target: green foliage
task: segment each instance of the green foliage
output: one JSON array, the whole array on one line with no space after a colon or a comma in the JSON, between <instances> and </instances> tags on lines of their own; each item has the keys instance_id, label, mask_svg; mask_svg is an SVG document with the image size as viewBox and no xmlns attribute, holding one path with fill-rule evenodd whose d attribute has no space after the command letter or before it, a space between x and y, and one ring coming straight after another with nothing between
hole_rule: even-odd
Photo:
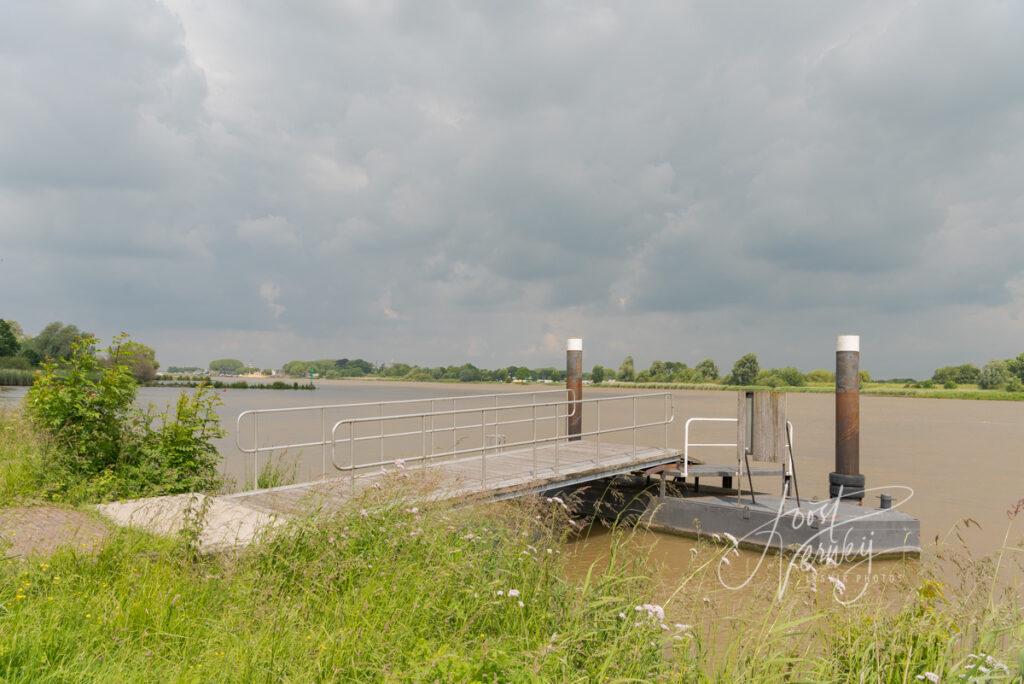
<instances>
[{"instance_id":1,"label":"green foliage","mask_svg":"<svg viewBox=\"0 0 1024 684\"><path fill-rule=\"evenodd\" d=\"M748 353L736 361L727 380L727 384L743 386L754 384L760 371L758 360L756 354L752 353Z\"/></svg>"},{"instance_id":2,"label":"green foliage","mask_svg":"<svg viewBox=\"0 0 1024 684\"><path fill-rule=\"evenodd\" d=\"M1024 385L1021 381L1017 376L1013 375L1009 379L1006 383L1005 388L1006 391L1015 393L1019 392L1024 391Z\"/></svg>"},{"instance_id":3,"label":"green foliage","mask_svg":"<svg viewBox=\"0 0 1024 684\"><path fill-rule=\"evenodd\" d=\"M591 379L594 384L598 384L602 383L605 379L606 375L606 370L603 366L599 365L595 365L592 370L591 375Z\"/></svg>"},{"instance_id":4,"label":"green foliage","mask_svg":"<svg viewBox=\"0 0 1024 684\"><path fill-rule=\"evenodd\" d=\"M867 383L871 382L871 377L869 372L865 370L859 370L859 377L860 383Z\"/></svg>"},{"instance_id":5,"label":"green foliage","mask_svg":"<svg viewBox=\"0 0 1024 684\"><path fill-rule=\"evenodd\" d=\"M969 363L956 366L948 366L936 369L931 379L936 383L944 384L951 381L957 384L978 384L981 372L975 365Z\"/></svg>"},{"instance_id":6,"label":"green foliage","mask_svg":"<svg viewBox=\"0 0 1024 684\"><path fill-rule=\"evenodd\" d=\"M956 389L958 385L955 381L950 379L951 380L946 380L943 384L943 389Z\"/></svg>"},{"instance_id":7,"label":"green foliage","mask_svg":"<svg viewBox=\"0 0 1024 684\"><path fill-rule=\"evenodd\" d=\"M1004 386L1011 376L1005 361L994 360L986 364L981 371L978 380L978 386L982 389L998 389Z\"/></svg>"},{"instance_id":8,"label":"green foliage","mask_svg":"<svg viewBox=\"0 0 1024 684\"><path fill-rule=\"evenodd\" d=\"M209 370L213 372L225 374L232 374L236 375L241 373L245 367L244 363L238 359L224 358L211 361L209 365Z\"/></svg>"},{"instance_id":9,"label":"green foliage","mask_svg":"<svg viewBox=\"0 0 1024 684\"><path fill-rule=\"evenodd\" d=\"M617 379L622 381L629 382L635 380L636 376L634 365L634 361L632 356L627 356L623 361L619 368L618 372L616 375Z\"/></svg>"},{"instance_id":10,"label":"green foliage","mask_svg":"<svg viewBox=\"0 0 1024 684\"><path fill-rule=\"evenodd\" d=\"M128 367L117 364L103 366L93 353L96 338L87 336L73 342L70 358L43 362L41 371L25 400L26 411L36 428L50 437L56 448L54 452L58 467L75 478L92 478L122 463L122 449L131 441L124 432L131 421L137 386Z\"/></svg>"},{"instance_id":11,"label":"green foliage","mask_svg":"<svg viewBox=\"0 0 1024 684\"><path fill-rule=\"evenodd\" d=\"M7 506L20 500L32 498L39 491L44 475L42 447L35 433L21 412L0 408L0 506Z\"/></svg>"},{"instance_id":12,"label":"green foliage","mask_svg":"<svg viewBox=\"0 0 1024 684\"><path fill-rule=\"evenodd\" d=\"M20 369L4 368L0 367L0 386L32 386L35 375L33 371Z\"/></svg>"},{"instance_id":13,"label":"green foliage","mask_svg":"<svg viewBox=\"0 0 1024 684\"><path fill-rule=\"evenodd\" d=\"M19 351L21 346L12 327L7 321L0 319L0 357L6 357L15 356Z\"/></svg>"},{"instance_id":14,"label":"green foliage","mask_svg":"<svg viewBox=\"0 0 1024 684\"><path fill-rule=\"evenodd\" d=\"M817 384L835 384L835 376L834 372L824 369L815 369L804 375L807 382Z\"/></svg>"},{"instance_id":15,"label":"green foliage","mask_svg":"<svg viewBox=\"0 0 1024 684\"><path fill-rule=\"evenodd\" d=\"M1009 373L1024 381L1024 353L1023 353L1014 358L1006 361L1006 366Z\"/></svg>"},{"instance_id":16,"label":"green foliage","mask_svg":"<svg viewBox=\"0 0 1024 684\"><path fill-rule=\"evenodd\" d=\"M127 366L131 371L134 378L141 382L148 382L155 379L159 364L156 360L154 349L144 344L126 339L122 342L118 343L111 347L108 357L107 362L111 364L118 364Z\"/></svg>"},{"instance_id":17,"label":"green foliage","mask_svg":"<svg viewBox=\"0 0 1024 684\"><path fill-rule=\"evenodd\" d=\"M24 342L22 352L34 365L46 360L56 360L67 359L72 355L75 345L80 339L89 335L81 331L74 325L66 325L57 321L49 324L35 337Z\"/></svg>"},{"instance_id":18,"label":"green foliage","mask_svg":"<svg viewBox=\"0 0 1024 684\"><path fill-rule=\"evenodd\" d=\"M35 429L47 438L45 496L71 501L119 498L214 489L220 485L216 469L218 454L211 440L223 436L215 410L220 398L209 388L200 387L193 395L183 393L173 411L155 416L134 406L137 386L130 367L119 360L117 349L129 341L122 335L107 352L107 362L101 362L92 351L97 340L89 335L75 342L70 358L45 362L25 400L25 410Z\"/></svg>"},{"instance_id":19,"label":"green foliage","mask_svg":"<svg viewBox=\"0 0 1024 684\"><path fill-rule=\"evenodd\" d=\"M693 369L699 377L700 381L709 382L716 382L720 376L720 372L716 363L711 358L706 358L697 364Z\"/></svg>"},{"instance_id":20,"label":"green foliage","mask_svg":"<svg viewBox=\"0 0 1024 684\"><path fill-rule=\"evenodd\" d=\"M33 367L29 360L22 356L8 356L6 357L0 357L0 369L10 369L30 371Z\"/></svg>"}]
</instances>

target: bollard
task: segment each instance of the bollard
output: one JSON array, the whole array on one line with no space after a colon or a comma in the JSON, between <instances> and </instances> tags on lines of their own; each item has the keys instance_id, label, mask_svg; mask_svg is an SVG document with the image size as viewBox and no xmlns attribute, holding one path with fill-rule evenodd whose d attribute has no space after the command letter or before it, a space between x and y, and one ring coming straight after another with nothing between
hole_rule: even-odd
<instances>
[{"instance_id":1,"label":"bollard","mask_svg":"<svg viewBox=\"0 0 1024 684\"><path fill-rule=\"evenodd\" d=\"M582 338L569 338L567 342L567 361L566 388L574 401L569 407L571 414L567 417L566 432L569 441L577 441L581 439L583 411L582 396L583 365L582 356Z\"/></svg>"},{"instance_id":2,"label":"bollard","mask_svg":"<svg viewBox=\"0 0 1024 684\"><path fill-rule=\"evenodd\" d=\"M859 365L860 350L859 335L841 335L837 337L836 356L835 431L835 472L829 473L829 487L831 499L841 495L843 499L855 500L859 502L863 499L865 480L860 472L859 461Z\"/></svg>"}]
</instances>

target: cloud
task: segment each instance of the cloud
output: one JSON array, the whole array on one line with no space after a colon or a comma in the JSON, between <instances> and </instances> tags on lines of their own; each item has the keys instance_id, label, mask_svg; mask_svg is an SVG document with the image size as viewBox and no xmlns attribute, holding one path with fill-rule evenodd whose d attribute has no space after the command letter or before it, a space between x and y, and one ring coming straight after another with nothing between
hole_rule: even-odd
<instances>
[{"instance_id":1,"label":"cloud","mask_svg":"<svg viewBox=\"0 0 1024 684\"><path fill-rule=\"evenodd\" d=\"M269 280L262 283L259 289L259 293L274 318L277 319L286 311L286 307L280 304L279 300L281 292L280 287L274 282Z\"/></svg>"},{"instance_id":2,"label":"cloud","mask_svg":"<svg viewBox=\"0 0 1024 684\"><path fill-rule=\"evenodd\" d=\"M924 374L936 365L1016 354L1024 334L1021 256L1024 252L1024 84L1021 7L1011 3L787 3L782 5L561 3L449 4L314 2L296 10L234 2L17 3L0 28L0 246L0 292L18 292L1 313L33 330L58 317L101 332L130 329L196 363L240 339L260 340L252 360L270 366L297 354L500 365L558 363L562 337L585 335L588 360L614 366L629 352L642 364L656 357L694 361L711 354L723 365L751 348L773 363L826 366L834 333L857 329L875 375Z\"/></svg>"}]
</instances>

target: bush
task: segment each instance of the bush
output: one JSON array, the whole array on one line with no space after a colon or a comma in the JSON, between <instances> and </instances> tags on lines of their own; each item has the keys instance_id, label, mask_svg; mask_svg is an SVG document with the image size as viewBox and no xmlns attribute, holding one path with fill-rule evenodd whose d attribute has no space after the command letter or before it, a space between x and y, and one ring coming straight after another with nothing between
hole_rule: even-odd
<instances>
[{"instance_id":1,"label":"bush","mask_svg":"<svg viewBox=\"0 0 1024 684\"><path fill-rule=\"evenodd\" d=\"M25 400L25 410L34 428L47 438L46 460L47 488L43 495L61 500L101 500L215 489L221 484L215 468L218 457L211 440L224 436L214 409L220 399L209 387L200 387L194 395L182 394L173 412L155 415L134 406L137 384L128 365L117 362L117 354L107 351L112 362L103 363L92 353L97 340L89 335L75 342L69 358L45 362ZM126 338L118 337L115 346Z\"/></svg>"},{"instance_id":2,"label":"bush","mask_svg":"<svg viewBox=\"0 0 1024 684\"><path fill-rule=\"evenodd\" d=\"M807 382L819 384L835 384L835 376L834 372L823 369L817 369L809 372L804 376Z\"/></svg>"},{"instance_id":3,"label":"bush","mask_svg":"<svg viewBox=\"0 0 1024 684\"><path fill-rule=\"evenodd\" d=\"M944 389L956 389L958 385L955 381L951 380L946 380L943 384Z\"/></svg>"},{"instance_id":4,"label":"bush","mask_svg":"<svg viewBox=\"0 0 1024 684\"><path fill-rule=\"evenodd\" d=\"M26 357L19 356L4 356L0 358L0 369L32 370L32 365Z\"/></svg>"},{"instance_id":5,"label":"bush","mask_svg":"<svg viewBox=\"0 0 1024 684\"><path fill-rule=\"evenodd\" d=\"M1007 382L1006 381L1005 390L1009 392L1019 392L1024 391L1024 385L1019 378L1015 376L1011 376Z\"/></svg>"},{"instance_id":6,"label":"bush","mask_svg":"<svg viewBox=\"0 0 1024 684\"><path fill-rule=\"evenodd\" d=\"M981 371L978 380L978 384L981 389L997 389L1005 385L1010 376L1006 363L1002 361L995 360L987 363Z\"/></svg>"}]
</instances>

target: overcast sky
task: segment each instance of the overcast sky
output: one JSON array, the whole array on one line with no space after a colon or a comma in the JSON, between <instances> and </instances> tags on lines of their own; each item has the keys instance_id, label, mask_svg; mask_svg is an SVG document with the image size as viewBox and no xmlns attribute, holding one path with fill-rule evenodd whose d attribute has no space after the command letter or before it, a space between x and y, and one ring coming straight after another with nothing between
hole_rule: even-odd
<instances>
[{"instance_id":1,"label":"overcast sky","mask_svg":"<svg viewBox=\"0 0 1024 684\"><path fill-rule=\"evenodd\" d=\"M203 364L222 355L272 367L294 358L351 357L424 363L562 365L565 337L585 337L585 364L617 364L629 352L645 367L653 358L696 362L708 355L727 368L740 353L756 351L765 365L831 366L837 333L862 334L863 366L877 375L927 375L936 365L1017 355L1024 343L1024 2L757 3L431 2L49 2L6 0L0 6L0 317L17 319L30 334L56 318L108 337L121 329L156 347L162 364Z\"/></svg>"}]
</instances>

